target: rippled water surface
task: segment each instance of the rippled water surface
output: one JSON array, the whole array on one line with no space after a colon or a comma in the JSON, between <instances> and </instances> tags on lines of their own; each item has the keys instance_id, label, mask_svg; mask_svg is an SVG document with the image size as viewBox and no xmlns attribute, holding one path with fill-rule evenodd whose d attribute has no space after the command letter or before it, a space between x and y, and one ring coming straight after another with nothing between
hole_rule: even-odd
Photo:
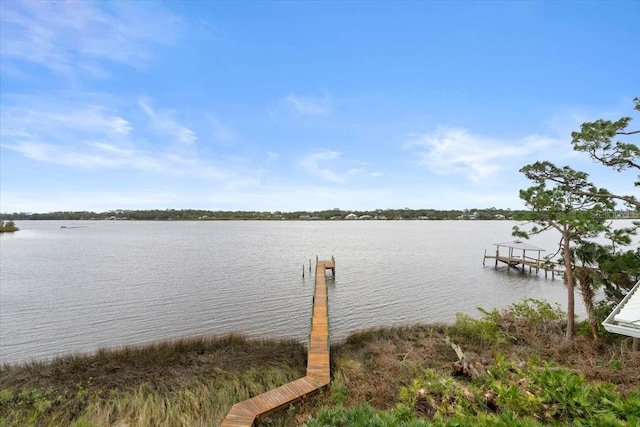
<instances>
[{"instance_id":1,"label":"rippled water surface","mask_svg":"<svg viewBox=\"0 0 640 427\"><path fill-rule=\"evenodd\" d=\"M307 222L245 221L215 222L42 221L18 221L19 232L0 235L0 362L16 362L68 353L181 337L239 332L255 337L285 337L305 341L308 333L313 286L308 270L310 259L336 257L336 281L329 284L332 340L340 340L353 331L375 326L421 322L452 322L456 312L476 314L476 307L504 307L526 296L564 303L567 296L561 281L492 269L481 264L485 248L492 253L493 243L511 240L511 221L311 221ZM530 243L552 251L557 245L557 235L534 238Z\"/></svg>"}]
</instances>

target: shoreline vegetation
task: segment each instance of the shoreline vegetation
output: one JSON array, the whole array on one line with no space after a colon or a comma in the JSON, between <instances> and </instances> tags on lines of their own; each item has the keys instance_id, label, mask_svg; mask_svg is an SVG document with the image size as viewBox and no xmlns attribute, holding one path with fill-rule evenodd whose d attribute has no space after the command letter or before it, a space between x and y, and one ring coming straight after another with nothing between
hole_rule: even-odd
<instances>
[{"instance_id":1,"label":"shoreline vegetation","mask_svg":"<svg viewBox=\"0 0 640 427\"><path fill-rule=\"evenodd\" d=\"M406 209L346 210L336 209L317 211L295 211L291 212L273 211L269 212L251 211L217 211L192 209L136 210L113 210L99 213L88 211L63 211L44 213L30 213L26 212L0 213L0 220L131 220L164 221L250 220L505 220L518 219L529 211L492 208L478 208L457 210L415 209ZM601 212L597 214L610 219L640 219L640 212L631 210L614 210L609 212Z\"/></svg>"},{"instance_id":2,"label":"shoreline vegetation","mask_svg":"<svg viewBox=\"0 0 640 427\"><path fill-rule=\"evenodd\" d=\"M10 232L14 232L19 231L19 229L12 220L7 220L9 221L0 221L0 233Z\"/></svg>"},{"instance_id":3,"label":"shoreline vegetation","mask_svg":"<svg viewBox=\"0 0 640 427\"><path fill-rule=\"evenodd\" d=\"M332 345L332 382L329 389L259 421L262 426L425 426L572 425L638 425L640 418L640 352L631 351L631 338L605 333L599 342L591 341L588 324L576 324L578 335L572 343L564 339L565 313L545 301L526 299L501 311L480 309L480 317L457 314L455 324L408 325L355 332L344 341ZM53 360L0 366L0 426L32 425L37 426L219 426L232 404L304 376L307 352L302 342L274 340L250 340L236 334L222 337L192 338L110 350L100 350L93 354L63 356ZM465 351L465 357L473 358L480 373L472 376L456 374L452 368L458 357L448 338Z\"/></svg>"}]
</instances>

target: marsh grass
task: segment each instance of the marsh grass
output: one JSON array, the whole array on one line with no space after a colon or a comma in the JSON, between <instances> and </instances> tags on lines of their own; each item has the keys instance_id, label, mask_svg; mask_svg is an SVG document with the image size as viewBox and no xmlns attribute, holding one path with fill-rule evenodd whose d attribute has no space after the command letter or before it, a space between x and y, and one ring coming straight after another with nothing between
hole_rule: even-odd
<instances>
[{"instance_id":1,"label":"marsh grass","mask_svg":"<svg viewBox=\"0 0 640 427\"><path fill-rule=\"evenodd\" d=\"M233 404L274 388L304 375L306 364L306 351L303 345L295 341L249 340L236 335L217 338L198 338L169 341L143 346L99 351L92 355L75 355L57 358L47 362L34 362L17 366L5 365L0 370L0 425L13 426L31 425L36 426L110 426L114 425L139 426L159 425L166 426L194 426L219 424Z\"/></svg>"}]
</instances>

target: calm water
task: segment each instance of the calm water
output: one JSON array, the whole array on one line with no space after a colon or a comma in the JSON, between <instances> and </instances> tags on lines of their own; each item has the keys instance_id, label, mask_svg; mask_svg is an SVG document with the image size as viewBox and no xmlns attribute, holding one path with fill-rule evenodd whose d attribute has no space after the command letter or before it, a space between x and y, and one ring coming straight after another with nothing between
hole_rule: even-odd
<instances>
[{"instance_id":1,"label":"calm water","mask_svg":"<svg viewBox=\"0 0 640 427\"><path fill-rule=\"evenodd\" d=\"M476 306L502 308L527 296L565 303L566 293L561 281L482 267L483 250L493 251L492 243L511 240L511 221L431 221L233 222L19 221L20 232L0 234L0 362L17 362L75 352L188 336L211 335L238 332L255 337L285 337L305 341L308 335L313 283L308 273L309 259L336 257L336 281L329 286L332 340L340 340L353 331L380 325L453 321L457 311L476 315ZM553 251L559 238L553 234L534 238L530 243ZM302 278L303 263L307 274Z\"/></svg>"}]
</instances>

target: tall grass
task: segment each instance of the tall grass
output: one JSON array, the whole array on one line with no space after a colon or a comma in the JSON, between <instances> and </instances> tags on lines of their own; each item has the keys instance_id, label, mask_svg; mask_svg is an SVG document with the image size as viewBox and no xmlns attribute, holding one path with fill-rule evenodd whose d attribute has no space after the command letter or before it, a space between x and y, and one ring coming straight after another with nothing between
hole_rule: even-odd
<instances>
[{"instance_id":1,"label":"tall grass","mask_svg":"<svg viewBox=\"0 0 640 427\"><path fill-rule=\"evenodd\" d=\"M107 399L96 399L89 403L77 421L87 425L98 426L124 425L131 426L210 426L220 424L233 404L269 390L295 379L278 369L272 369L264 372L248 371L231 380L221 381L204 379L169 392L161 392L144 383L136 389L124 392L115 392Z\"/></svg>"},{"instance_id":2,"label":"tall grass","mask_svg":"<svg viewBox=\"0 0 640 427\"><path fill-rule=\"evenodd\" d=\"M75 355L59 358L49 362L37 362L16 366L5 366L0 369L0 426L140 426L208 426L220 424L233 404L274 388L305 375L306 351L301 344L293 341L249 340L236 335L209 339L199 338L157 343L146 346L121 348L116 350L101 350L92 355Z\"/></svg>"}]
</instances>

